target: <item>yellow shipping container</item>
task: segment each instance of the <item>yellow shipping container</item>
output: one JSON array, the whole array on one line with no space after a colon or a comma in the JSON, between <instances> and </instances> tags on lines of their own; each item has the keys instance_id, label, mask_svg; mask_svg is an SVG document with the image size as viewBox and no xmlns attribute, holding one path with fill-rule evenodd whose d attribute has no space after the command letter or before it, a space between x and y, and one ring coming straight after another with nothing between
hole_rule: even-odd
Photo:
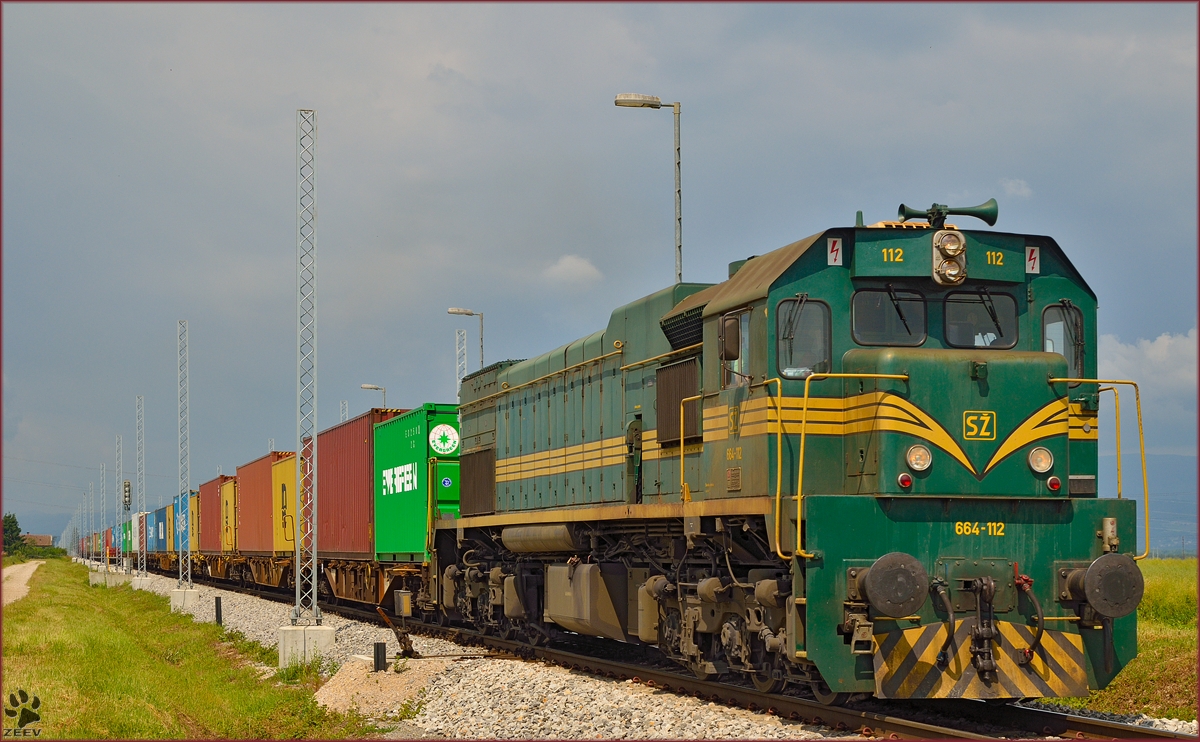
<instances>
[{"instance_id":1,"label":"yellow shipping container","mask_svg":"<svg viewBox=\"0 0 1200 742\"><path fill-rule=\"evenodd\" d=\"M199 552L199 545L200 523L199 519L200 513L199 495L198 491L192 491L189 502L189 549L193 552Z\"/></svg>"},{"instance_id":2,"label":"yellow shipping container","mask_svg":"<svg viewBox=\"0 0 1200 742\"><path fill-rule=\"evenodd\" d=\"M231 479L223 484L220 489L222 527L221 528L221 550L224 553L237 551L237 479Z\"/></svg>"},{"instance_id":3,"label":"yellow shipping container","mask_svg":"<svg viewBox=\"0 0 1200 742\"><path fill-rule=\"evenodd\" d=\"M165 512L166 514L165 539L166 551L172 553L175 551L175 515L174 504L166 506Z\"/></svg>"},{"instance_id":4,"label":"yellow shipping container","mask_svg":"<svg viewBox=\"0 0 1200 742\"><path fill-rule=\"evenodd\" d=\"M273 549L277 554L282 553L290 554L295 552L295 528L296 468L296 458L294 454L272 463L272 515Z\"/></svg>"}]
</instances>

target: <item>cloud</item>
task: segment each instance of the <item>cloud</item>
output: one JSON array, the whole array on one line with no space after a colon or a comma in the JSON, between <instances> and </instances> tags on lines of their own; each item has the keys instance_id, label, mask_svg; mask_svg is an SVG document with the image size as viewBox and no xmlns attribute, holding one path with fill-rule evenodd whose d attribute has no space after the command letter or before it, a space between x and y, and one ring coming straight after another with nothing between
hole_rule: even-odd
<instances>
[{"instance_id":1,"label":"cloud","mask_svg":"<svg viewBox=\"0 0 1200 742\"><path fill-rule=\"evenodd\" d=\"M1006 196L1013 196L1023 198L1031 197L1033 193L1031 189L1025 181L1020 179L1001 178L1000 183Z\"/></svg>"},{"instance_id":2,"label":"cloud","mask_svg":"<svg viewBox=\"0 0 1200 742\"><path fill-rule=\"evenodd\" d=\"M1197 382L1197 328L1193 328L1185 334L1164 333L1153 340L1140 339L1133 344L1122 343L1115 335L1100 335L1098 365L1101 378L1130 379L1137 381L1146 397L1195 398Z\"/></svg>"},{"instance_id":3,"label":"cloud","mask_svg":"<svg viewBox=\"0 0 1200 742\"><path fill-rule=\"evenodd\" d=\"M1116 335L1106 334L1099 337L1098 370L1100 378L1136 380L1142 395L1144 426L1149 453L1165 453L1196 456L1197 392L1197 329L1193 328L1185 334L1163 333L1153 340L1140 339L1130 344L1122 343ZM1122 421L1122 437L1127 446L1136 443L1137 435L1132 390L1122 386L1121 393L1126 412ZM1112 429L1111 399L1106 394L1102 404L1101 430ZM1102 434L1102 452L1110 453L1113 439Z\"/></svg>"},{"instance_id":4,"label":"cloud","mask_svg":"<svg viewBox=\"0 0 1200 742\"><path fill-rule=\"evenodd\" d=\"M542 271L542 277L551 281L579 285L596 283L603 278L603 274L588 259L575 255L564 255L553 265Z\"/></svg>"}]
</instances>

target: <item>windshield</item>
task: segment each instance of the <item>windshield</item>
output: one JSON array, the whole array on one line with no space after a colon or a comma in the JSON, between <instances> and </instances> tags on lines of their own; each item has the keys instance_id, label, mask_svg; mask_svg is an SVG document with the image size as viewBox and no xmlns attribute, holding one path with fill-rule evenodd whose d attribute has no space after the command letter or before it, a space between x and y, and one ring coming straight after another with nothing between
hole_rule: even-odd
<instances>
[{"instance_id":1,"label":"windshield","mask_svg":"<svg viewBox=\"0 0 1200 742\"><path fill-rule=\"evenodd\" d=\"M821 302L809 300L805 293L796 298L781 301L777 309L777 366L782 377L792 379L802 379L814 373L827 373L830 369L830 309Z\"/></svg>"},{"instance_id":2,"label":"windshield","mask_svg":"<svg viewBox=\"0 0 1200 742\"><path fill-rule=\"evenodd\" d=\"M956 292L946 295L944 307L946 341L949 346L960 348L987 348L1004 349L1013 348L1017 341L1017 303L1009 294L991 294L985 286L974 291Z\"/></svg>"},{"instance_id":3,"label":"windshield","mask_svg":"<svg viewBox=\"0 0 1200 742\"><path fill-rule=\"evenodd\" d=\"M926 338L926 308L923 296L915 291L894 288L890 285L884 289L870 289L858 291L852 298L852 332L855 342L861 345L921 346Z\"/></svg>"}]
</instances>

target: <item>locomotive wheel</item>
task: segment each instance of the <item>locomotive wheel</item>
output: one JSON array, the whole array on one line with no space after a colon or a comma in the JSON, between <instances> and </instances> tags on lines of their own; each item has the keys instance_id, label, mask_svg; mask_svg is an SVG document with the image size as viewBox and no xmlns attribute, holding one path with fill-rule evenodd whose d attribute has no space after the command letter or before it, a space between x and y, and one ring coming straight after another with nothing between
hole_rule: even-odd
<instances>
[{"instance_id":1,"label":"locomotive wheel","mask_svg":"<svg viewBox=\"0 0 1200 742\"><path fill-rule=\"evenodd\" d=\"M843 706L849 699L851 694L842 692L833 692L824 681L818 681L809 685L817 701L823 705L830 706Z\"/></svg>"},{"instance_id":2,"label":"locomotive wheel","mask_svg":"<svg viewBox=\"0 0 1200 742\"><path fill-rule=\"evenodd\" d=\"M690 662L688 666L696 677L701 680L708 680L716 677L716 673L709 672L706 668L706 663L702 661L700 662Z\"/></svg>"},{"instance_id":3,"label":"locomotive wheel","mask_svg":"<svg viewBox=\"0 0 1200 742\"><path fill-rule=\"evenodd\" d=\"M758 673L754 673L750 675L751 682L757 691L764 693L777 693L782 691L786 685L786 680L774 678L766 674Z\"/></svg>"},{"instance_id":4,"label":"locomotive wheel","mask_svg":"<svg viewBox=\"0 0 1200 742\"><path fill-rule=\"evenodd\" d=\"M518 629L507 616L501 615L499 622L499 630L498 634L500 638L507 640L512 640L518 635Z\"/></svg>"}]
</instances>

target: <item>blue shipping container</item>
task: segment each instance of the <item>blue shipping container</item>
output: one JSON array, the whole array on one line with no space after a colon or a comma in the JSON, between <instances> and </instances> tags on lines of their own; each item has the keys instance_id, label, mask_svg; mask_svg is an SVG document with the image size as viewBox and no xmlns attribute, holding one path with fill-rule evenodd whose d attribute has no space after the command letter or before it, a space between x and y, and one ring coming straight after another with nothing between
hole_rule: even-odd
<instances>
[{"instance_id":1,"label":"blue shipping container","mask_svg":"<svg viewBox=\"0 0 1200 742\"><path fill-rule=\"evenodd\" d=\"M146 538L146 549L148 553L153 553L157 551L156 545L157 533L157 511L146 513L146 527L147 531Z\"/></svg>"}]
</instances>

